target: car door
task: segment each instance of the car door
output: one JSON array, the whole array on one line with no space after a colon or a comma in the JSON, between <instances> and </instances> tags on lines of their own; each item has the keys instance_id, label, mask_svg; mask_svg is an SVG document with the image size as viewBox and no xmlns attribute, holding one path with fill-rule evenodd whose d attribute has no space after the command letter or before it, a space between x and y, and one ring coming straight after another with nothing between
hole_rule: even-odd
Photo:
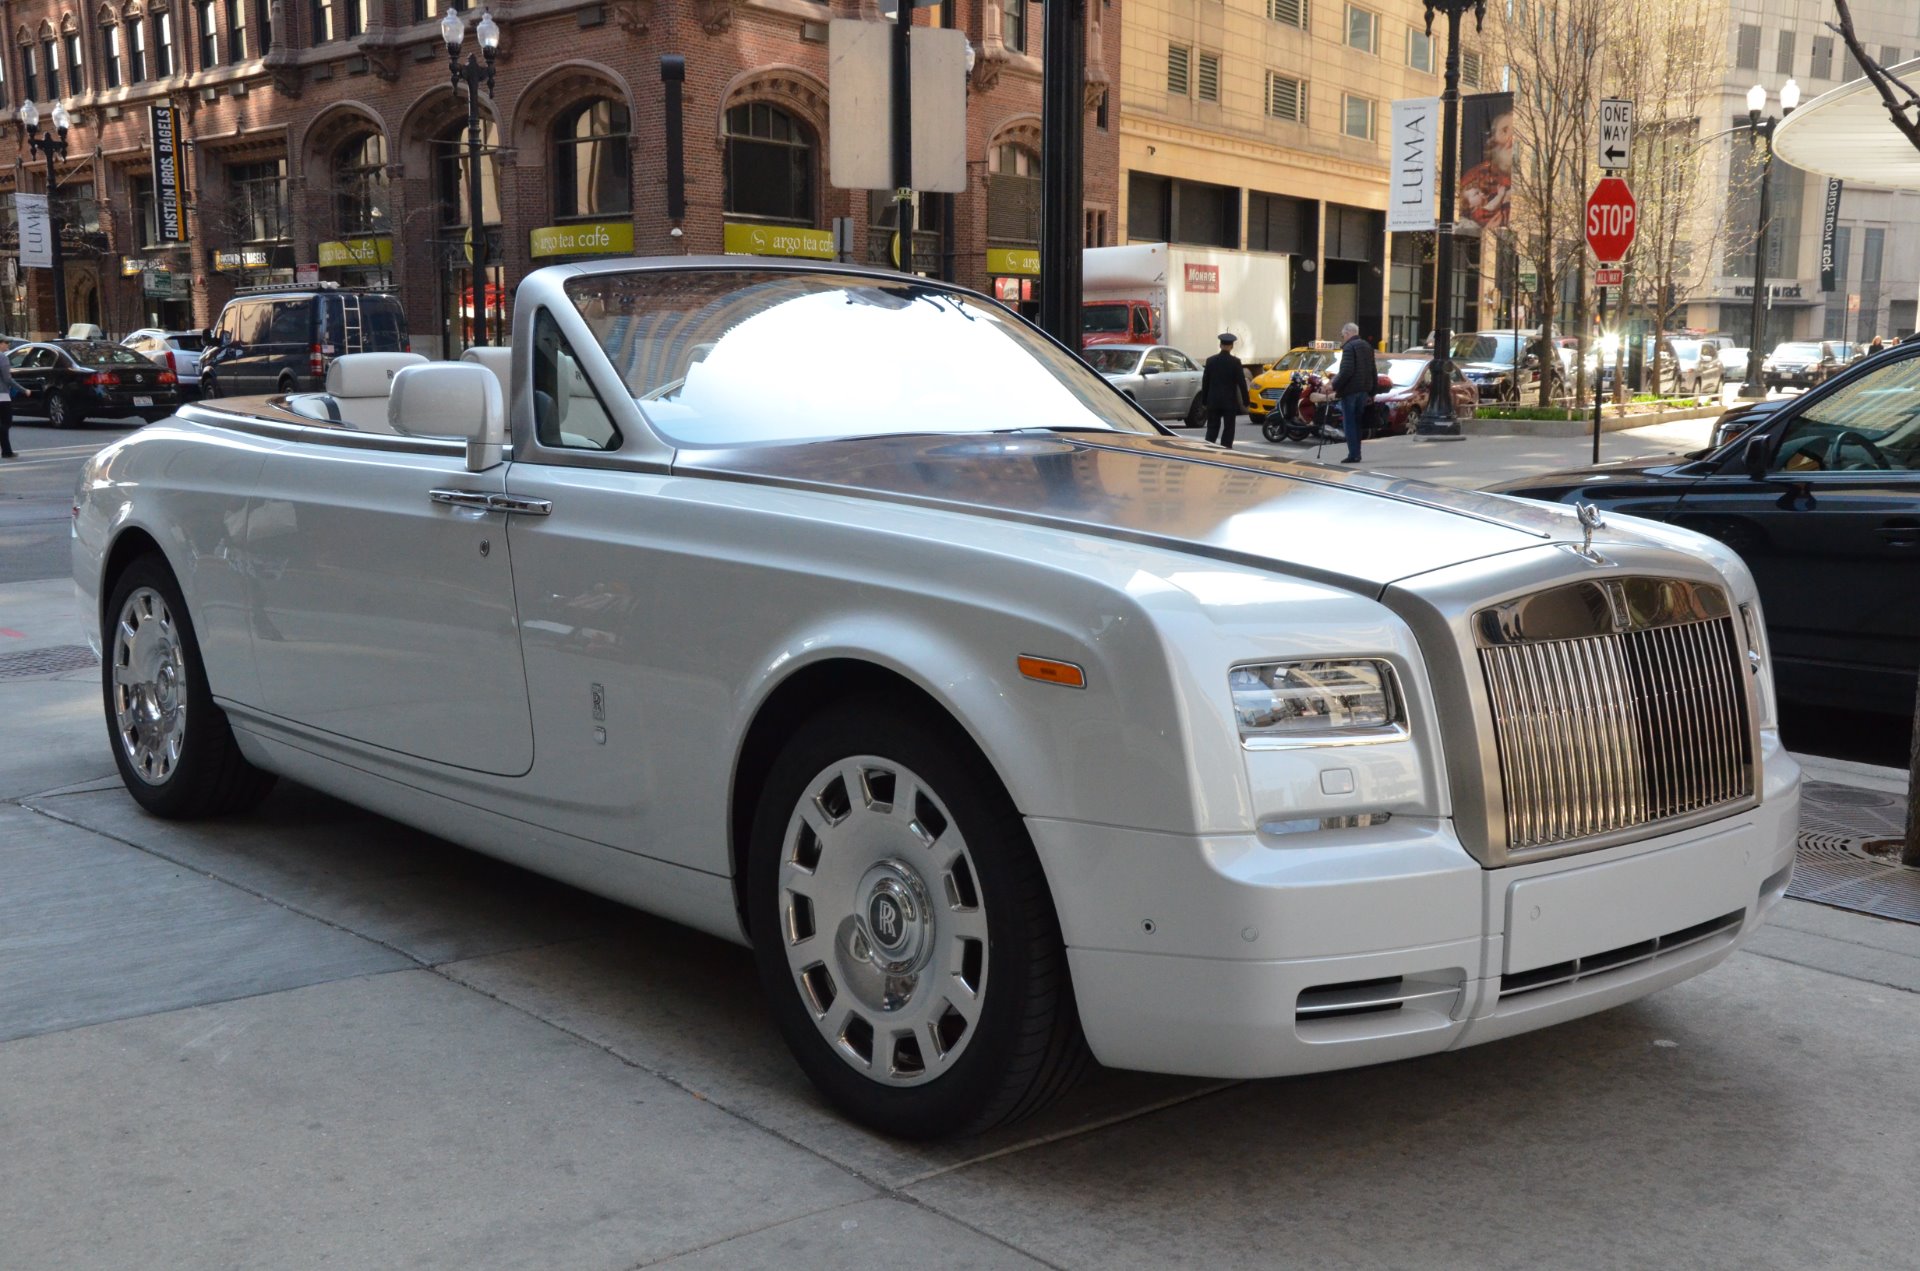
<instances>
[{"instance_id":1,"label":"car door","mask_svg":"<svg viewBox=\"0 0 1920 1271\"><path fill-rule=\"evenodd\" d=\"M44 345L29 345L9 353L10 370L21 391L15 405L24 413L37 416L46 416L47 410L48 389L57 372L60 359L55 349Z\"/></svg>"},{"instance_id":2,"label":"car door","mask_svg":"<svg viewBox=\"0 0 1920 1271\"><path fill-rule=\"evenodd\" d=\"M248 592L254 656L266 709L289 721L389 753L489 774L521 775L532 766L532 731L507 547L506 512L487 504L504 489L505 466L469 473L462 446L342 431L323 441L289 442L266 457L249 514L247 545L253 565Z\"/></svg>"},{"instance_id":3,"label":"car door","mask_svg":"<svg viewBox=\"0 0 1920 1271\"><path fill-rule=\"evenodd\" d=\"M1755 576L1766 613L1772 650L1785 682L1828 698L1883 711L1920 662L1920 356L1919 347L1903 359L1856 370L1806 394L1756 431L1768 458L1763 476L1751 477L1737 457L1724 470L1697 483L1684 495L1675 522L1720 538L1742 556Z\"/></svg>"},{"instance_id":4,"label":"car door","mask_svg":"<svg viewBox=\"0 0 1920 1271\"><path fill-rule=\"evenodd\" d=\"M1168 418L1185 418L1200 389L1202 368L1181 351L1171 348L1160 349L1166 360L1169 408Z\"/></svg>"},{"instance_id":5,"label":"car door","mask_svg":"<svg viewBox=\"0 0 1920 1271\"><path fill-rule=\"evenodd\" d=\"M1175 364L1167 357L1169 350L1155 347L1147 352L1142 365L1143 381L1141 400L1156 417L1163 418L1186 412L1184 400L1176 409L1172 399L1182 385L1174 376Z\"/></svg>"},{"instance_id":6,"label":"car door","mask_svg":"<svg viewBox=\"0 0 1920 1271\"><path fill-rule=\"evenodd\" d=\"M230 337L218 365L218 378L222 392L227 395L250 395L267 391L263 385L264 350L260 346L266 334L270 306L264 301L249 300L231 305L223 319L222 329Z\"/></svg>"}]
</instances>

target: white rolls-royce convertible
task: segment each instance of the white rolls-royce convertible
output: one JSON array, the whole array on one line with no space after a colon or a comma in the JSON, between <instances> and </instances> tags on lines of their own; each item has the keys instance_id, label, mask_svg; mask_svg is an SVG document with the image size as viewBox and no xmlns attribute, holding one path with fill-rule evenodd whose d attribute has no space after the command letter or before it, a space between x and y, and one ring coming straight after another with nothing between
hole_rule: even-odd
<instances>
[{"instance_id":1,"label":"white rolls-royce convertible","mask_svg":"<svg viewBox=\"0 0 1920 1271\"><path fill-rule=\"evenodd\" d=\"M375 353L335 361L324 392L196 404L105 449L85 467L75 503L74 563L83 612L102 653L105 718L125 787L154 815L191 818L246 810L280 775L506 860L752 947L782 1034L809 1078L848 1116L897 1136L971 1133L1029 1113L1060 1092L1085 1063L1228 1078L1305 1073L1447 1051L1613 1007L1712 967L1752 932L1789 883L1799 774L1778 740L1761 617L1748 570L1719 543L1670 527L1231 451L1170 435L1073 354L990 300L937 282L845 267L679 258L548 267L519 288L511 350L473 350L457 364Z\"/></svg>"}]
</instances>

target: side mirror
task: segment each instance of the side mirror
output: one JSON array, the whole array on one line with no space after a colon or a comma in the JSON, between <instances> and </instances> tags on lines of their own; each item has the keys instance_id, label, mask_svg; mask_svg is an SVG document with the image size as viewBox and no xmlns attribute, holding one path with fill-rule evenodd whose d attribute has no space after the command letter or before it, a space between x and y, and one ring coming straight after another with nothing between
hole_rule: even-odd
<instances>
[{"instance_id":1,"label":"side mirror","mask_svg":"<svg viewBox=\"0 0 1920 1271\"><path fill-rule=\"evenodd\" d=\"M388 408L388 422L398 435L452 437L466 441L466 466L469 471L483 471L504 461L509 435L506 405L497 376L486 367L473 363L425 363L403 366L393 376Z\"/></svg>"},{"instance_id":2,"label":"side mirror","mask_svg":"<svg viewBox=\"0 0 1920 1271\"><path fill-rule=\"evenodd\" d=\"M1160 373L1159 367L1147 366L1142 368L1140 373L1143 377L1156 375Z\"/></svg>"},{"instance_id":3,"label":"side mirror","mask_svg":"<svg viewBox=\"0 0 1920 1271\"><path fill-rule=\"evenodd\" d=\"M1754 480L1763 480L1768 474L1768 449L1765 436L1754 436L1747 441L1741 453L1742 462L1747 476Z\"/></svg>"}]
</instances>

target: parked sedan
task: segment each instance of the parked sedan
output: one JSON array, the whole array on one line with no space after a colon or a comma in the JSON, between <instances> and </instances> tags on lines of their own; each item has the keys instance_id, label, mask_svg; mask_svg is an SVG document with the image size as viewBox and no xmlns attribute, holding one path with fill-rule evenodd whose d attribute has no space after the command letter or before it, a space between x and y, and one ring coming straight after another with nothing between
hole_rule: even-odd
<instances>
[{"instance_id":1,"label":"parked sedan","mask_svg":"<svg viewBox=\"0 0 1920 1271\"><path fill-rule=\"evenodd\" d=\"M1841 351L1846 346L1827 341L1782 342L1763 362L1763 382L1769 390L1790 387L1810 388L1825 382L1845 366L1846 357Z\"/></svg>"},{"instance_id":2,"label":"parked sedan","mask_svg":"<svg viewBox=\"0 0 1920 1271\"><path fill-rule=\"evenodd\" d=\"M1920 349L1920 345L1889 351L1802 395L1749 408L1750 426L1717 449L1688 459L1611 466L1510 481L1495 490L1566 503L1590 502L1608 509L1661 520L1718 538L1743 557L1758 583L1781 694L1799 700L1904 716L1912 710L1920 652L1920 452Z\"/></svg>"},{"instance_id":3,"label":"parked sedan","mask_svg":"<svg viewBox=\"0 0 1920 1271\"><path fill-rule=\"evenodd\" d=\"M1596 535L1568 510L1168 437L1082 362L999 304L913 275L767 259L674 257L543 267L520 283L505 394L497 366L349 354L329 367L327 392L213 400L101 449L81 471L71 525L79 612L101 656L102 739L133 801L161 817L240 814L280 776L753 949L761 1001L823 1098L874 1130L919 1138L989 1129L1044 1106L1092 1058L1108 1066L1224 1079L1288 1075L1437 1054L1614 1008L1726 959L1784 893L1795 850L1798 769L1779 743L1741 628L1758 604L1747 570L1720 543L1622 518Z\"/></svg>"},{"instance_id":4,"label":"parked sedan","mask_svg":"<svg viewBox=\"0 0 1920 1271\"><path fill-rule=\"evenodd\" d=\"M136 416L151 422L174 413L180 399L176 374L123 346L102 340L57 340L18 345L8 355L11 372L21 391L15 402L16 413L45 417L54 428L75 427L90 418L116 418Z\"/></svg>"},{"instance_id":5,"label":"parked sedan","mask_svg":"<svg viewBox=\"0 0 1920 1271\"><path fill-rule=\"evenodd\" d=\"M198 396L200 382L200 364L205 342L203 332L167 331L157 328L145 328L132 332L119 343L167 368L175 374L183 396Z\"/></svg>"},{"instance_id":6,"label":"parked sedan","mask_svg":"<svg viewBox=\"0 0 1920 1271\"><path fill-rule=\"evenodd\" d=\"M1719 393L1724 385L1724 375L1718 354L1719 347L1714 341L1685 337L1675 337L1663 342L1668 345L1677 365L1677 390L1683 394L1701 395Z\"/></svg>"},{"instance_id":7,"label":"parked sedan","mask_svg":"<svg viewBox=\"0 0 1920 1271\"><path fill-rule=\"evenodd\" d=\"M1398 435L1410 431L1419 414L1426 406L1431 390L1430 357L1424 353L1384 355L1378 359L1379 371L1393 386L1377 394L1374 403L1376 408L1384 411L1386 416L1385 435ZM1479 401L1479 393L1457 365L1452 370L1454 408L1456 417L1471 418Z\"/></svg>"},{"instance_id":8,"label":"parked sedan","mask_svg":"<svg viewBox=\"0 0 1920 1271\"><path fill-rule=\"evenodd\" d=\"M1747 374L1750 351L1749 346L1723 345L1718 349L1718 359L1722 368L1723 383L1745 382Z\"/></svg>"},{"instance_id":9,"label":"parked sedan","mask_svg":"<svg viewBox=\"0 0 1920 1271\"><path fill-rule=\"evenodd\" d=\"M1197 427L1205 421L1204 404L1200 395L1202 368L1177 349L1154 345L1104 345L1086 349L1082 355L1109 381L1157 418L1178 420L1190 427Z\"/></svg>"},{"instance_id":10,"label":"parked sedan","mask_svg":"<svg viewBox=\"0 0 1920 1271\"><path fill-rule=\"evenodd\" d=\"M1451 356L1455 364L1475 387L1482 401L1525 401L1537 398L1542 371L1540 357L1533 349L1538 333L1526 331L1492 330L1458 335L1452 343ZM1569 377L1557 351L1550 372L1553 377L1552 395L1558 397L1566 394Z\"/></svg>"}]
</instances>

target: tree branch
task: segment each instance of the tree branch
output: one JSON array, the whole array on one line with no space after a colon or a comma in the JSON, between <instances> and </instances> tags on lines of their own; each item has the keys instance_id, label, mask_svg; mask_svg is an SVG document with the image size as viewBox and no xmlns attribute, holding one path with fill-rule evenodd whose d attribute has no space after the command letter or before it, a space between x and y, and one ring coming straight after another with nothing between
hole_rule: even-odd
<instances>
[{"instance_id":1,"label":"tree branch","mask_svg":"<svg viewBox=\"0 0 1920 1271\"><path fill-rule=\"evenodd\" d=\"M1833 0L1841 22L1825 24L1839 34L1880 96L1895 126L1916 150L1920 150L1920 94L1887 72L1867 51L1854 30L1853 18L1847 0ZM1896 88L1907 97L1902 102ZM1909 119L1909 111L1917 117Z\"/></svg>"}]
</instances>

